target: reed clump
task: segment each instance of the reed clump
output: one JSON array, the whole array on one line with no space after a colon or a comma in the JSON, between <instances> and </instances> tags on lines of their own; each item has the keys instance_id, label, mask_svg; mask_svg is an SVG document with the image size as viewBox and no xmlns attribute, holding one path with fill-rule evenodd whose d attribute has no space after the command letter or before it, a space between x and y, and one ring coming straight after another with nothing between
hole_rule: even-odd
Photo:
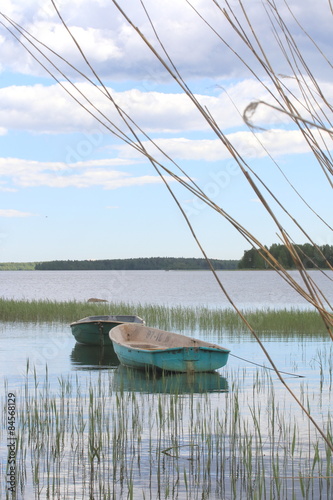
<instances>
[{"instance_id":1,"label":"reed clump","mask_svg":"<svg viewBox=\"0 0 333 500\"><path fill-rule=\"evenodd\" d=\"M328 498L332 487L332 456L314 431L301 419L294 421L290 419L290 401L276 392L272 378L265 370L223 370L227 387L222 391L184 391L182 376L171 392L167 391L170 375L164 374L159 380L159 389L155 391L139 391L137 385L131 389L131 381L137 380L137 372L132 370L111 370L83 376L68 374L57 379L49 379L48 374L36 374L35 368L28 365L22 385L17 394L17 486L23 498L47 499L52 498L163 498L175 499L180 498L222 498L256 500L300 498L305 499ZM146 373L147 383L154 383L154 375ZM322 392L327 394L327 387L325 383ZM4 432L5 426L1 426L0 435ZM304 397L309 397L305 388Z\"/></svg>"},{"instance_id":2,"label":"reed clump","mask_svg":"<svg viewBox=\"0 0 333 500\"><path fill-rule=\"evenodd\" d=\"M245 325L235 311L231 309L210 309L206 307L190 307L147 304L134 304L122 302L114 303L90 303L75 301L65 301L61 302L46 300L16 300L0 299L0 321L7 322L59 322L70 323L86 316L116 314L136 314L143 318L148 325L164 329L175 329L179 331L208 331L212 332L235 331L241 332L246 330ZM265 334L272 332L277 332L289 334L293 332L298 332L305 336L310 335L323 335L326 331L318 312L314 310L283 309L279 310L269 309L259 309L251 311L244 311L245 316L254 329Z\"/></svg>"}]
</instances>

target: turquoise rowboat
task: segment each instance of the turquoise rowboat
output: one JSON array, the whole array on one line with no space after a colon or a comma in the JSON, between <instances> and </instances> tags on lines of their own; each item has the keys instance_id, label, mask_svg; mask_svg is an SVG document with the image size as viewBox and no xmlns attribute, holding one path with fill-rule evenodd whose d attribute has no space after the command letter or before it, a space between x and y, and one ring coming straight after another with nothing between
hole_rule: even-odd
<instances>
[{"instance_id":1,"label":"turquoise rowboat","mask_svg":"<svg viewBox=\"0 0 333 500\"><path fill-rule=\"evenodd\" d=\"M191 338L187 336L153 328L147 327L143 325L127 323L116 327L109 331L109 336L113 343L114 350L121 364L134 368L138 368L142 369L151 368L175 372L210 372L226 365L230 351L217 345L207 342Z\"/></svg>"},{"instance_id":2,"label":"turquoise rowboat","mask_svg":"<svg viewBox=\"0 0 333 500\"><path fill-rule=\"evenodd\" d=\"M144 324L144 320L137 316L125 315L103 315L101 316L92 316L83 318L70 324L72 333L78 343L89 345L110 346L112 347L112 343L109 337L110 330L115 327L124 323L135 323Z\"/></svg>"}]
</instances>

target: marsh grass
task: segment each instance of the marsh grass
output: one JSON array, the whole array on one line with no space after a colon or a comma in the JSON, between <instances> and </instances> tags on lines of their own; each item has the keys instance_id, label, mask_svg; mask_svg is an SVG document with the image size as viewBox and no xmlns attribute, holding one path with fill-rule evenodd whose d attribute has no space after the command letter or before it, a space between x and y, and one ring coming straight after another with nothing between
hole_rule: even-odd
<instances>
[{"instance_id":1,"label":"marsh grass","mask_svg":"<svg viewBox=\"0 0 333 500\"><path fill-rule=\"evenodd\" d=\"M109 314L136 314L143 318L148 325L164 329L176 329L180 331L192 331L197 330L215 332L225 330L241 332L245 330L245 326L235 311L228 309L210 309L206 307L172 307L149 304L111 303L89 303L74 301L58 302L46 300L30 301L22 301L0 299L0 321L43 322L71 322L87 316ZM255 330L265 333L276 332L290 334L290 332L300 332L303 336L325 334L325 329L317 311L311 310L283 310L263 309L264 310L245 311L245 315Z\"/></svg>"},{"instance_id":2,"label":"marsh grass","mask_svg":"<svg viewBox=\"0 0 333 500\"><path fill-rule=\"evenodd\" d=\"M83 378L72 374L59 378L51 384L47 374L38 376L34 368L27 366L24 382L17 398L18 443L17 468L18 489L24 498L47 499L62 498L139 499L143 498L178 499L213 499L222 498L254 500L331 498L333 472L330 452L301 418L296 422L290 419L291 406L286 397L277 397L271 376L262 370L228 370L224 373L229 383L229 392L183 394L181 385L171 394L161 391L157 393L137 392L115 388L114 379L118 372L114 370ZM126 377L135 377L135 372L126 370ZM244 381L251 391L244 390Z\"/></svg>"}]
</instances>

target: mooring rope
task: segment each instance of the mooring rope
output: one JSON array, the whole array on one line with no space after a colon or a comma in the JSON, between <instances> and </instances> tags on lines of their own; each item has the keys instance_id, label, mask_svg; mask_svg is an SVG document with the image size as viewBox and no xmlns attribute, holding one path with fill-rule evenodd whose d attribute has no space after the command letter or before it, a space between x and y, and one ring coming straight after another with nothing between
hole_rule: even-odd
<instances>
[{"instance_id":1,"label":"mooring rope","mask_svg":"<svg viewBox=\"0 0 333 500\"><path fill-rule=\"evenodd\" d=\"M273 368L263 365L256 363L241 357L235 355L230 353L229 356L232 356L236 358L244 361L262 368L276 372ZM290 375L297 378L305 378L305 376L297 374L286 372L278 370L280 374L283 374Z\"/></svg>"}]
</instances>

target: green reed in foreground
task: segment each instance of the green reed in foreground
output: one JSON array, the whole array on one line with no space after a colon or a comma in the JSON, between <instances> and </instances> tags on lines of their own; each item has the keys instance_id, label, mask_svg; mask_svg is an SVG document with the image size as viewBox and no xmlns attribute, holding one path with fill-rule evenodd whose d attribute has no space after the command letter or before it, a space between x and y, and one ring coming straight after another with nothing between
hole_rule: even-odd
<instances>
[{"instance_id":1,"label":"green reed in foreground","mask_svg":"<svg viewBox=\"0 0 333 500\"><path fill-rule=\"evenodd\" d=\"M47 499L58 498L140 499L145 498L198 500L228 498L235 500L277 500L330 498L333 472L331 454L303 420L296 421L290 418L291 408L287 398L276 396L273 381L265 371L227 370L223 373L228 381L228 387L222 392L183 392L184 377L180 377L177 390L177 375L164 375L155 382L160 383L158 392L145 392L128 389L138 378L137 372L130 370L111 370L90 376L68 375L50 383L48 374L39 376L28 365L21 388L17 395L17 487L23 498ZM166 391L170 376L173 377L173 392ZM150 383L154 383L154 375L145 373ZM244 385L252 388L244 392Z\"/></svg>"},{"instance_id":2,"label":"green reed in foreground","mask_svg":"<svg viewBox=\"0 0 333 500\"><path fill-rule=\"evenodd\" d=\"M71 322L87 316L110 314L137 314L145 320L147 325L164 329L176 329L182 331L188 330L219 331L223 329L239 331L245 330L245 326L235 311L228 309L210 309L206 307L188 307L176 306L172 307L149 304L111 303L89 303L73 301L60 302L45 300L20 301L0 299L0 321L53 322ZM257 331L264 332L276 331L281 332L300 332L304 335L322 334L326 331L317 312L308 310L276 310L266 309L262 310L247 311L245 314L250 323Z\"/></svg>"}]
</instances>

